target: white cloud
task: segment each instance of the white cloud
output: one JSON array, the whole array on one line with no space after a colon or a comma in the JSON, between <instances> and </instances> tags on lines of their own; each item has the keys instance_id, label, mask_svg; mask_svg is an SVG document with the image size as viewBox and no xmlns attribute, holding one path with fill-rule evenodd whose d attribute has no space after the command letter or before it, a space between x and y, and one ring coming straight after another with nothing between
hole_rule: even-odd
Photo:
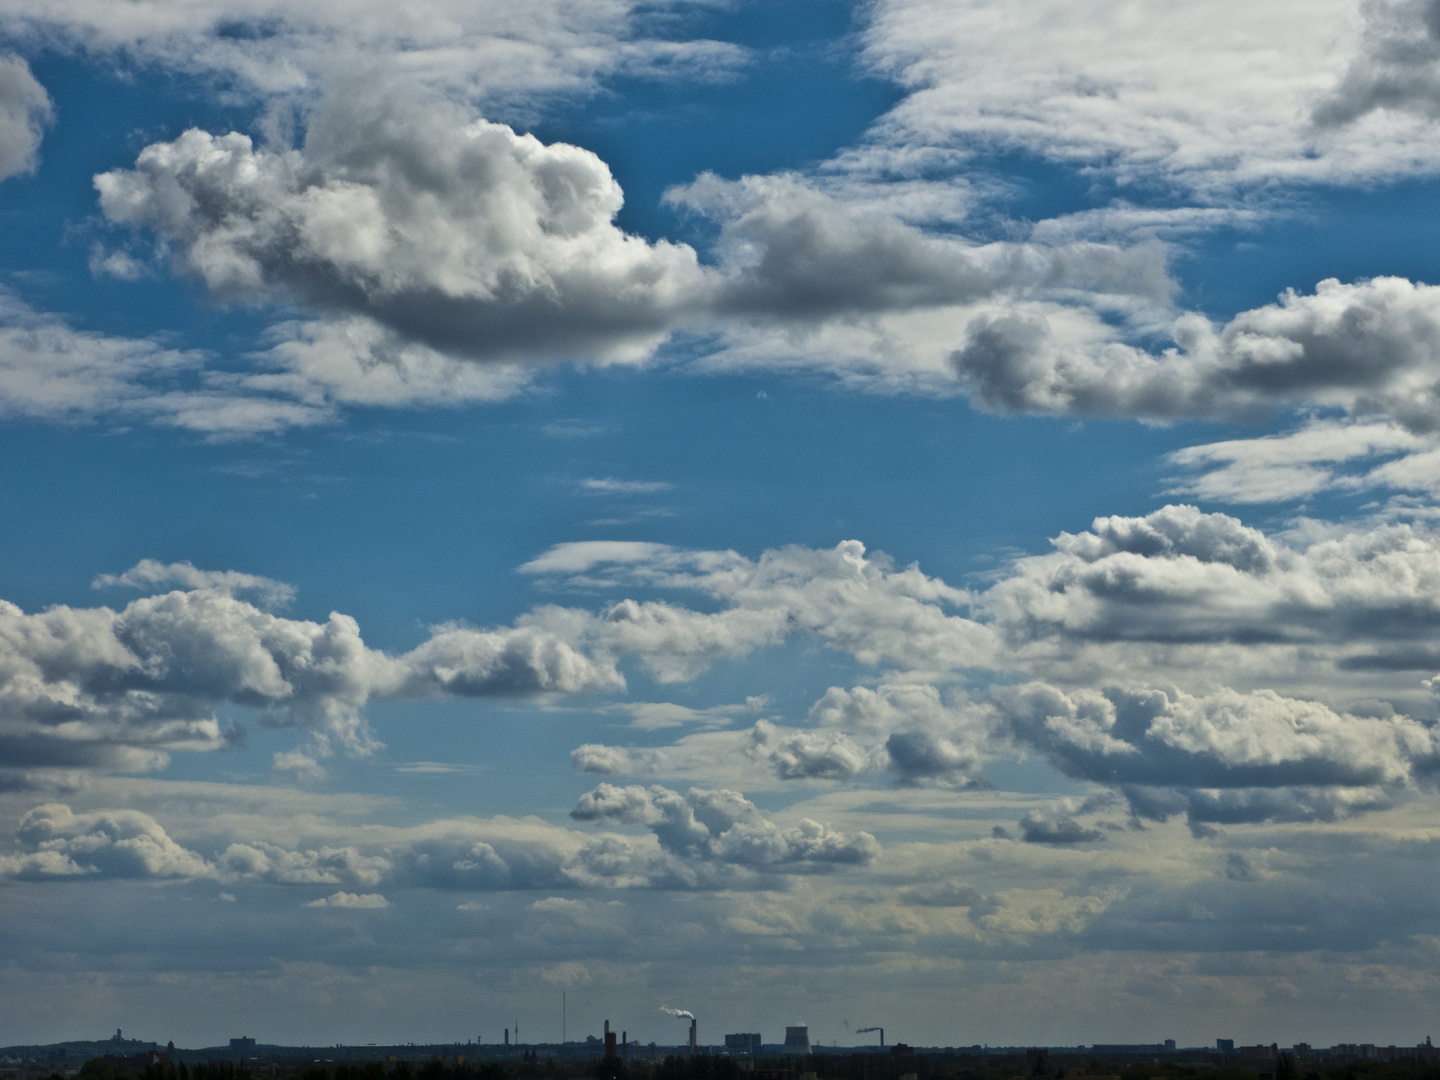
<instances>
[{"instance_id":1,"label":"white cloud","mask_svg":"<svg viewBox=\"0 0 1440 1080\"><path fill-rule=\"evenodd\" d=\"M1374 67L1395 22L1404 41L1427 38L1411 28L1427 5L1413 1L1373 6L1367 42L1353 0L1318 0L1299 10L1279 3L1241 4L1226 0L1142 7L1116 0L1011 4L998 0L956 5L939 0L885 0L871 7L864 36L867 61L911 91L871 132L876 156L989 147L1025 150L1067 163L1105 170L1123 183L1172 182L1211 199L1276 180L1350 182L1434 170L1439 163L1431 130L1422 116L1392 112L1363 114L1368 103L1387 105L1384 73ZM1434 45L1419 54L1404 98L1420 105L1433 81ZM1315 127L1310 118L1316 106L1336 120L1358 117L1346 126ZM1326 104L1337 89L1348 106Z\"/></svg>"},{"instance_id":2,"label":"white cloud","mask_svg":"<svg viewBox=\"0 0 1440 1080\"><path fill-rule=\"evenodd\" d=\"M302 906L312 908L320 907L370 910L387 908L391 904L382 894L358 894L339 891L327 897L308 902Z\"/></svg>"},{"instance_id":3,"label":"white cloud","mask_svg":"<svg viewBox=\"0 0 1440 1080\"><path fill-rule=\"evenodd\" d=\"M915 566L898 570L884 554L868 555L859 541L845 541L828 551L793 547L766 551L754 562L733 552L686 551L661 545L597 542L558 545L520 568L523 572L581 587L636 585L698 591L728 605L714 614L700 613L659 601L621 601L608 610L602 636L608 648L637 655L662 682L690 679L720 656L737 656L795 633L808 633L868 665L889 664L902 668L940 670L987 665L993 658L994 641L988 628L946 610L969 603L969 594L921 573Z\"/></svg>"},{"instance_id":4,"label":"white cloud","mask_svg":"<svg viewBox=\"0 0 1440 1080\"><path fill-rule=\"evenodd\" d=\"M36 80L24 60L13 56L0 56L0 180L34 169L44 128L52 120L53 112L51 102L45 90Z\"/></svg>"},{"instance_id":5,"label":"white cloud","mask_svg":"<svg viewBox=\"0 0 1440 1080\"><path fill-rule=\"evenodd\" d=\"M577 613L542 614L514 627L482 630L450 625L436 627L427 641L401 658L367 648L352 617L333 612L325 623L281 618L232 595L243 588L284 595L284 587L256 576L147 562L112 580L116 584L182 582L190 587L136 600L120 610L55 606L33 615L0 600L0 760L6 767L81 767L134 770L162 767L174 750L216 750L227 744L214 710L225 702L260 710L263 723L304 727L312 737L308 750L276 754L275 767L311 776L320 774L318 760L338 746L356 754L376 746L360 710L373 697L520 696L622 688L623 682L610 659L592 660L567 642L594 617Z\"/></svg>"},{"instance_id":6,"label":"white cloud","mask_svg":"<svg viewBox=\"0 0 1440 1080\"><path fill-rule=\"evenodd\" d=\"M884 207L848 200L794 174L724 181L709 174L667 193L667 201L719 220L718 267L704 266L691 246L629 236L613 224L623 197L607 166L594 153L561 143L547 145L396 82L374 78L337 87L311 115L301 148L259 147L245 134L212 135L196 130L143 149L133 167L96 176L102 210L114 222L153 231L176 271L200 278L216 299L300 304L321 316L288 329L288 339L255 358L267 371L233 378L234 386L321 407L352 403L433 405L502 398L525 385L521 364L547 360L642 363L676 332L698 335L699 367L807 366L933 392L955 392L947 361L983 302L1065 303L1152 320L1173 292L1164 247L1153 241L1125 247L1072 238L1056 244L972 243L955 233L926 234ZM596 492L644 493L631 482L598 477ZM465 360L509 364L467 375Z\"/></svg>"},{"instance_id":7,"label":"white cloud","mask_svg":"<svg viewBox=\"0 0 1440 1080\"><path fill-rule=\"evenodd\" d=\"M1344 466L1381 456L1402 455L1400 462L1413 461L1419 451L1433 451L1433 442L1391 423L1353 423L1313 421L1294 431L1260 438L1228 440L1186 448L1169 454L1166 460L1192 473L1169 492L1234 503L1256 503L1299 499L1334 487L1359 487L1376 480L1379 470L1372 470L1368 476L1340 471Z\"/></svg>"},{"instance_id":8,"label":"white cloud","mask_svg":"<svg viewBox=\"0 0 1440 1080\"><path fill-rule=\"evenodd\" d=\"M214 867L201 857L177 844L153 818L137 810L107 810L75 815L68 806L56 803L36 807L23 817L15 836L29 852L19 855L0 855L0 875L24 878L67 878L78 877L155 879L214 877Z\"/></svg>"},{"instance_id":9,"label":"white cloud","mask_svg":"<svg viewBox=\"0 0 1440 1080\"><path fill-rule=\"evenodd\" d=\"M1404 716L1358 716L1264 690L1244 693L1224 689L1201 697L1176 690L1078 690L1067 693L1041 682L991 691L1003 729L1022 744L1038 749L1066 774L1120 787L1139 816L1161 819L1186 812L1192 822L1326 819L1389 804L1405 786L1427 783L1440 766L1440 750L1428 725ZM1036 818L1025 838L1054 840L1046 830L1060 830L1076 840L1081 836L1062 821Z\"/></svg>"},{"instance_id":10,"label":"white cloud","mask_svg":"<svg viewBox=\"0 0 1440 1080\"><path fill-rule=\"evenodd\" d=\"M1065 649L1092 642L1160 643L1195 647L1194 662L1205 663L1203 645L1224 642L1247 644L1259 655L1266 643L1305 645L1334 664L1344 652L1370 645L1397 652L1434 641L1440 600L1440 537L1423 523L1362 523L1349 527L1312 524L1272 537L1227 515L1205 513L1189 506L1168 506L1142 518L1116 516L1096 519L1090 531L1056 537L1054 554L1023 558L979 599L978 606L1015 647L1046 641ZM1230 677L1240 673L1232 662Z\"/></svg>"},{"instance_id":11,"label":"white cloud","mask_svg":"<svg viewBox=\"0 0 1440 1080\"><path fill-rule=\"evenodd\" d=\"M602 478L584 478L578 483L581 491L592 494L607 495L630 495L653 494L671 490L674 485L664 481L649 481L623 480L610 477Z\"/></svg>"},{"instance_id":12,"label":"white cloud","mask_svg":"<svg viewBox=\"0 0 1440 1080\"><path fill-rule=\"evenodd\" d=\"M603 783L581 797L571 816L579 821L648 825L666 851L682 859L704 859L750 866L791 865L866 864L879 854L879 845L869 833L846 834L807 818L787 829L776 825L739 793L725 790L709 791L692 788L685 796L659 785L619 787Z\"/></svg>"},{"instance_id":13,"label":"white cloud","mask_svg":"<svg viewBox=\"0 0 1440 1080\"><path fill-rule=\"evenodd\" d=\"M232 595L238 592L255 592L267 606L282 606L294 600L295 590L290 585L257 575L233 571L201 571L189 562L164 564L152 559L144 559L120 575L99 574L92 583L92 588L125 587L148 589L153 586L177 585L190 590L205 589Z\"/></svg>"},{"instance_id":14,"label":"white cloud","mask_svg":"<svg viewBox=\"0 0 1440 1080\"><path fill-rule=\"evenodd\" d=\"M758 720L753 728L746 752L770 765L781 779L812 779L849 780L864 774L871 766L870 757L863 748L847 736L839 733L799 731L783 733L767 720Z\"/></svg>"},{"instance_id":15,"label":"white cloud","mask_svg":"<svg viewBox=\"0 0 1440 1080\"><path fill-rule=\"evenodd\" d=\"M744 51L717 41L664 41L636 34L635 15L672 5L637 4L631 0L543 0L522 4L499 0L419 0L400 9L377 0L317 0L301 10L275 0L207 0L187 4L119 5L103 0L66 0L38 5L20 0L0 1L0 25L12 39L36 42L61 41L194 74L228 76L243 89L263 96L303 91L329 76L382 63L393 63L411 77L463 96L525 108L540 94L594 92L600 80L615 75L706 78L725 73L744 61Z\"/></svg>"}]
</instances>

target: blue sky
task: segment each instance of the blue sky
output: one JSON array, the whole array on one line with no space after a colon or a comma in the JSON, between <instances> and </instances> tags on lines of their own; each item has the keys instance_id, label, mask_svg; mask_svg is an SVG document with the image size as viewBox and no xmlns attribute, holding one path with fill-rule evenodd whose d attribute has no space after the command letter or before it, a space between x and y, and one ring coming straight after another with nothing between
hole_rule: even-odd
<instances>
[{"instance_id":1,"label":"blue sky","mask_svg":"<svg viewBox=\"0 0 1440 1080\"><path fill-rule=\"evenodd\" d=\"M1423 1040L1433 997L1440 645L1440 293L1434 288L1440 57L1431 3L1198 4L1161 12L1125 4L632 2L327 0L300 17L269 1L0 3L0 905L0 1044L126 1033L198 1046L247 1032L272 1043L496 1038L503 1027L554 1040L564 991L574 1037L611 1020L645 1042L684 1036L661 1004L695 1010L704 1040L795 1023L842 1045L872 1024L911 1044Z\"/></svg>"}]
</instances>

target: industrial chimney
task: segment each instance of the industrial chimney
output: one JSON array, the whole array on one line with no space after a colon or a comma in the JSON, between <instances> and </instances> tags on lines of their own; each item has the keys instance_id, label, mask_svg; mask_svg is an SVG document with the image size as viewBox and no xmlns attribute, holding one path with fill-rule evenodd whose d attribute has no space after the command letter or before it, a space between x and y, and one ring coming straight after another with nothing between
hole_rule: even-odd
<instances>
[{"instance_id":1,"label":"industrial chimney","mask_svg":"<svg viewBox=\"0 0 1440 1080\"><path fill-rule=\"evenodd\" d=\"M692 1016L689 1033L689 1052L693 1057L697 1052L697 1020Z\"/></svg>"}]
</instances>

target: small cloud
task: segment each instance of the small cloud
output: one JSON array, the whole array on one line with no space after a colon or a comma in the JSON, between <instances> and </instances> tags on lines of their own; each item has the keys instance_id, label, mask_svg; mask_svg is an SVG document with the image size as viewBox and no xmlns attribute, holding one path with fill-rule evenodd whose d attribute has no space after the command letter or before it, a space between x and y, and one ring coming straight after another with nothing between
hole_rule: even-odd
<instances>
[{"instance_id":1,"label":"small cloud","mask_svg":"<svg viewBox=\"0 0 1440 1080\"><path fill-rule=\"evenodd\" d=\"M1224 870L1225 876L1231 880L1243 882L1251 882L1259 879L1261 875L1256 870L1252 864L1240 853L1230 853L1226 860Z\"/></svg>"},{"instance_id":2,"label":"small cloud","mask_svg":"<svg viewBox=\"0 0 1440 1080\"><path fill-rule=\"evenodd\" d=\"M94 277L110 277L125 281L134 281L155 276L153 270L145 264L138 261L122 250L107 252L100 243L92 245L88 261L89 269Z\"/></svg>"},{"instance_id":3,"label":"small cloud","mask_svg":"<svg viewBox=\"0 0 1440 1080\"><path fill-rule=\"evenodd\" d=\"M277 752L273 755L272 766L276 771L293 773L297 779L316 780L323 779L326 774L324 768L312 757L300 751Z\"/></svg>"},{"instance_id":4,"label":"small cloud","mask_svg":"<svg viewBox=\"0 0 1440 1080\"><path fill-rule=\"evenodd\" d=\"M672 490L673 484L663 481L642 481L622 480L611 477L604 478L586 478L579 481L578 486L581 491L588 494L611 495L632 495L653 494Z\"/></svg>"},{"instance_id":5,"label":"small cloud","mask_svg":"<svg viewBox=\"0 0 1440 1080\"><path fill-rule=\"evenodd\" d=\"M573 439L593 437L606 433L611 429L605 426L589 423L576 419L561 419L545 423L540 430L544 435L554 438L566 438Z\"/></svg>"},{"instance_id":6,"label":"small cloud","mask_svg":"<svg viewBox=\"0 0 1440 1080\"><path fill-rule=\"evenodd\" d=\"M227 892L222 892L218 894L217 900L232 903L236 901L236 897L232 894Z\"/></svg>"},{"instance_id":7,"label":"small cloud","mask_svg":"<svg viewBox=\"0 0 1440 1080\"><path fill-rule=\"evenodd\" d=\"M550 967L541 970L540 977L548 983L565 987L573 986L579 983L586 983L592 980L592 974L586 965L579 962L570 961L556 964Z\"/></svg>"},{"instance_id":8,"label":"small cloud","mask_svg":"<svg viewBox=\"0 0 1440 1080\"><path fill-rule=\"evenodd\" d=\"M585 910L585 905L582 901L556 897L548 897L534 902L529 906L532 910L556 913L574 914Z\"/></svg>"},{"instance_id":9,"label":"small cloud","mask_svg":"<svg viewBox=\"0 0 1440 1080\"><path fill-rule=\"evenodd\" d=\"M475 901L471 901L457 905L456 911L461 911L474 912L487 910L487 905Z\"/></svg>"},{"instance_id":10,"label":"small cloud","mask_svg":"<svg viewBox=\"0 0 1440 1080\"><path fill-rule=\"evenodd\" d=\"M339 891L328 897L309 902L302 906L312 908L380 909L390 907L389 901L382 894L358 894Z\"/></svg>"},{"instance_id":11,"label":"small cloud","mask_svg":"<svg viewBox=\"0 0 1440 1080\"><path fill-rule=\"evenodd\" d=\"M407 775L418 774L461 774L475 771L478 766L467 764L421 761L400 764L394 767L394 772Z\"/></svg>"},{"instance_id":12,"label":"small cloud","mask_svg":"<svg viewBox=\"0 0 1440 1080\"><path fill-rule=\"evenodd\" d=\"M1019 822L1023 840L1028 843L1062 844L1072 844L1096 842L1104 839L1104 833L1098 829L1086 829L1072 818L1064 815L1051 816L1032 809Z\"/></svg>"},{"instance_id":13,"label":"small cloud","mask_svg":"<svg viewBox=\"0 0 1440 1080\"><path fill-rule=\"evenodd\" d=\"M208 571L199 569L189 562L163 564L153 559L143 559L123 574L100 574L90 583L93 589L125 587L147 590L175 586L189 590L211 590L228 594L253 593L262 605L269 607L283 606L291 602L296 594L293 586L263 576L234 571Z\"/></svg>"}]
</instances>

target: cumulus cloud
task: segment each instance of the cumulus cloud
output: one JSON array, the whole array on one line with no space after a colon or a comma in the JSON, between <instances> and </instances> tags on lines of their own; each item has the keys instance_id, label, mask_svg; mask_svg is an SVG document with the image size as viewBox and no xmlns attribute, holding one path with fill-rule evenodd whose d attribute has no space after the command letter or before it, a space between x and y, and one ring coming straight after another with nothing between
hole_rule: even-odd
<instances>
[{"instance_id":1,"label":"cumulus cloud","mask_svg":"<svg viewBox=\"0 0 1440 1080\"><path fill-rule=\"evenodd\" d=\"M1173 287L1158 243L1124 247L1074 239L1055 244L973 243L955 234L927 234L882 209L838 197L795 175L723 181L708 174L666 196L671 203L719 220L718 266L703 266L691 246L629 236L613 224L623 196L606 164L590 151L559 143L549 145L377 76L336 88L311 115L300 149L256 145L247 135L192 132L143 149L133 167L96 176L102 210L112 222L153 231L176 271L197 277L221 301L298 303L321 314L262 357L272 371L240 380L255 390L283 392L301 401L433 404L501 397L525 377L512 365L557 359L607 362L647 360L674 331L696 333L702 367L748 365L749 338L772 344L777 333L804 342L815 334L886 338L889 354L868 359L902 380L910 367L950 384L944 359L977 301L1039 298L1132 312L1166 309ZM927 332L857 329L857 320L926 318L938 324ZM850 359L823 360L829 341L811 341L804 364L838 370L854 366ZM457 361L509 362L503 378L463 375ZM646 490L601 477L596 491L638 493ZM782 348L768 365L793 363Z\"/></svg>"},{"instance_id":2,"label":"cumulus cloud","mask_svg":"<svg viewBox=\"0 0 1440 1080\"><path fill-rule=\"evenodd\" d=\"M612 224L623 195L605 164L591 152L561 143L548 145L439 101L422 102L405 88L368 78L331 95L311 118L301 150L257 148L247 136L234 133L218 137L196 130L143 149L133 170L117 170L96 176L102 210L112 221L149 227L176 247L179 269L199 277L218 298L293 298L338 315L362 315L415 342L451 355L488 359L564 357L632 359L647 355L702 286L704 275L691 248L629 236Z\"/></svg>"},{"instance_id":3,"label":"cumulus cloud","mask_svg":"<svg viewBox=\"0 0 1440 1080\"><path fill-rule=\"evenodd\" d=\"M0 180L34 169L43 132L53 115L52 105L47 93L34 77L25 61L15 56L0 56Z\"/></svg>"},{"instance_id":4,"label":"cumulus cloud","mask_svg":"<svg viewBox=\"0 0 1440 1080\"><path fill-rule=\"evenodd\" d=\"M636 817L652 824L653 833L641 837L555 826L535 818L445 819L401 827L372 824L349 830L313 821L332 841L312 847L252 838L238 839L206 858L193 841L182 843L150 815L134 810L101 810L79 813L60 803L38 806L24 816L14 836L16 851L0 854L0 880L105 880L115 878L216 881L228 887L261 886L314 890L317 885L339 890L308 907L384 907L377 889L420 888L465 891L615 889L726 889L758 885L778 874L802 874L840 865L865 865L880 851L869 833L846 834L806 819L787 829L773 824L738 793L692 791L686 803L688 820L666 830L667 799L652 795L653 806ZM628 815L602 812L603 795L586 803L595 812L578 815L588 822L634 823ZM580 910L576 902L556 898L536 904L537 909ZM263 828L263 819L247 816L239 822L243 829Z\"/></svg>"},{"instance_id":5,"label":"cumulus cloud","mask_svg":"<svg viewBox=\"0 0 1440 1080\"><path fill-rule=\"evenodd\" d=\"M1404 786L1429 780L1440 765L1440 746L1428 724L1401 715L1367 716L1338 712L1317 702L1285 697L1272 691L1221 690L1201 697L1175 689L1064 690L1039 682L992 690L991 697L1004 730L1020 744L1039 750L1065 774L1120 788L1137 815L1161 820L1184 811L1195 821L1332 818L1351 810L1385 805ZM1022 821L1027 840L1033 830Z\"/></svg>"},{"instance_id":6,"label":"cumulus cloud","mask_svg":"<svg viewBox=\"0 0 1440 1080\"><path fill-rule=\"evenodd\" d=\"M692 788L685 796L659 785L619 787L603 783L581 797L571 816L579 821L648 825L666 851L685 859L712 860L749 866L866 864L880 852L879 845L869 833L846 834L807 818L790 828L778 827L739 793L725 790L709 791Z\"/></svg>"},{"instance_id":7,"label":"cumulus cloud","mask_svg":"<svg viewBox=\"0 0 1440 1080\"><path fill-rule=\"evenodd\" d=\"M1088 641L1162 642L1195 645L1224 642L1256 646L1273 643L1354 648L1365 642L1401 649L1434 638L1440 624L1440 537L1422 523L1364 523L1351 527L1325 527L1315 523L1281 536L1270 536L1231 517L1186 506L1168 506L1144 517L1097 517L1090 531L1056 537L1054 554L1024 558L976 604L1014 646L1046 640L1062 647Z\"/></svg>"},{"instance_id":8,"label":"cumulus cloud","mask_svg":"<svg viewBox=\"0 0 1440 1080\"><path fill-rule=\"evenodd\" d=\"M844 734L830 732L794 731L783 733L771 722L759 719L753 727L746 751L751 756L765 761L782 780L804 779L848 780L863 774L872 766L869 756L861 746Z\"/></svg>"},{"instance_id":9,"label":"cumulus cloud","mask_svg":"<svg viewBox=\"0 0 1440 1080\"><path fill-rule=\"evenodd\" d=\"M314 773L317 760L337 747L364 754L375 746L361 711L375 697L518 696L617 689L624 685L610 658L590 659L568 641L566 619L542 612L517 626L484 630L454 625L438 626L418 648L397 658L365 646L354 618L333 612L325 623L282 618L237 597L235 592L257 589L270 597L287 595L285 587L251 574L201 571L188 564L163 565L150 561L99 583L153 585L180 581L189 588L136 599L121 610L56 606L32 615L0 600L0 763L9 768L78 767L132 770L163 767L171 750L219 750L229 741L215 713L226 702L260 711L263 724L300 726L311 733L309 750L277 756L276 767ZM595 621L582 613L570 613L569 621Z\"/></svg>"},{"instance_id":10,"label":"cumulus cloud","mask_svg":"<svg viewBox=\"0 0 1440 1080\"><path fill-rule=\"evenodd\" d=\"M854 733L872 746L871 755L882 759L903 785L938 781L963 784L977 779L990 740L983 716L964 696L953 690L943 695L939 687L925 682L886 682L877 687L831 688L810 707L810 719L823 727L838 728Z\"/></svg>"},{"instance_id":11,"label":"cumulus cloud","mask_svg":"<svg viewBox=\"0 0 1440 1080\"><path fill-rule=\"evenodd\" d=\"M1414 432L1434 431L1440 423L1440 376L1435 345L1440 339L1440 288L1389 276L1348 284L1326 279L1309 296L1287 291L1277 303L1243 312L1218 330L1197 314L1182 315L1171 330L1177 346L1157 356L1116 340L1071 343L1043 318L1014 313L976 318L951 360L957 377L980 406L999 411L1134 417L1164 420L1187 418L1254 419L1278 408L1297 406L1338 408L1357 416L1389 416Z\"/></svg>"},{"instance_id":12,"label":"cumulus cloud","mask_svg":"<svg viewBox=\"0 0 1440 1080\"><path fill-rule=\"evenodd\" d=\"M107 810L75 815L67 805L55 803L35 807L23 817L15 836L25 850L21 855L0 855L0 875L29 879L86 877L155 879L213 877L215 868L200 856L176 843L151 816L136 810Z\"/></svg>"}]
</instances>

